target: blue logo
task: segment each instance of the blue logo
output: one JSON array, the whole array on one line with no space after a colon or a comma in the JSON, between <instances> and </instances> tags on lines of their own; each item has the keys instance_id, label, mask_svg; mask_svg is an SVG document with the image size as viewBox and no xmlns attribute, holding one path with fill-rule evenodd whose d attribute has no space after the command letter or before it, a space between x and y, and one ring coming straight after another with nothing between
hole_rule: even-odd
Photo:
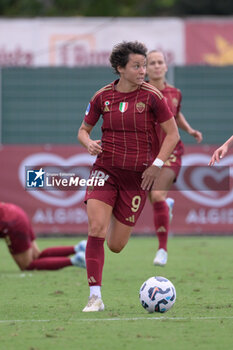
<instances>
[{"instance_id":1,"label":"blue logo","mask_svg":"<svg viewBox=\"0 0 233 350\"><path fill-rule=\"evenodd\" d=\"M44 175L45 173L41 167L40 170L26 170L26 187L29 188L39 188L44 186Z\"/></svg>"},{"instance_id":2,"label":"blue logo","mask_svg":"<svg viewBox=\"0 0 233 350\"><path fill-rule=\"evenodd\" d=\"M89 103L86 110L85 115L88 115L91 107L91 104Z\"/></svg>"}]
</instances>

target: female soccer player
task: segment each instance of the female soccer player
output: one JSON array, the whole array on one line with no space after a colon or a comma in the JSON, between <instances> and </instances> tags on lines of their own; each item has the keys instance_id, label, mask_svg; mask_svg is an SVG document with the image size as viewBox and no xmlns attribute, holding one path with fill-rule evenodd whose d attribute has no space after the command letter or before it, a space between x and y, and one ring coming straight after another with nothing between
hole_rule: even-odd
<instances>
[{"instance_id":1,"label":"female soccer player","mask_svg":"<svg viewBox=\"0 0 233 350\"><path fill-rule=\"evenodd\" d=\"M82 241L75 246L50 247L42 251L39 250L31 224L27 215L23 209L11 203L0 202L0 238L4 238L8 246L8 248L13 258L21 270L55 270L74 265L80 267L86 268L85 259L85 255L86 241ZM71 258L67 257L73 255Z\"/></svg>"},{"instance_id":2,"label":"female soccer player","mask_svg":"<svg viewBox=\"0 0 233 350\"><path fill-rule=\"evenodd\" d=\"M168 192L179 173L181 165L181 157L184 151L183 143L180 140L164 165L156 181L156 185L150 193L150 198L153 208L155 230L158 238L159 244L158 250L153 261L154 265L164 266L167 261L167 245L169 225L172 215L171 211L174 203L173 199L167 197ZM165 78L167 67L164 56L162 52L153 50L147 54L147 75L150 83L161 92L167 101L168 105L174 116L178 127L182 129L195 138L199 144L202 140L202 133L199 131L192 128L183 115L180 110L181 106L181 98L182 98L180 90L166 83ZM159 142L159 147L161 146L166 135L160 125L156 123L155 132ZM158 151L154 148L153 152L155 157Z\"/></svg>"},{"instance_id":3,"label":"female soccer player","mask_svg":"<svg viewBox=\"0 0 233 350\"><path fill-rule=\"evenodd\" d=\"M86 255L87 275L90 288L90 295L88 305L82 310L86 312L99 311L105 309L101 296L102 273L104 264L104 242L106 238L109 247L112 251L117 253L121 251L127 243L133 228L143 208L146 198L146 190L150 189L159 174L161 166L168 158L179 139L179 133L173 116L169 109L165 100L159 91L144 81L146 69L146 47L140 42L122 42L114 47L110 57L110 62L113 68L120 78L99 90L92 98L87 108L85 117L78 133L78 139L91 155L97 156L90 176L105 178L105 184L103 189L96 187L87 189L86 196L89 228ZM166 135L162 146L156 159L152 159L151 151L152 147L152 131L155 121L160 124ZM90 136L91 132L101 115L103 119L101 140L92 140Z\"/></svg>"},{"instance_id":4,"label":"female soccer player","mask_svg":"<svg viewBox=\"0 0 233 350\"><path fill-rule=\"evenodd\" d=\"M214 152L209 163L209 165L214 165L216 160L218 163L226 154L227 153L229 148L233 145L233 134L225 143Z\"/></svg>"}]
</instances>

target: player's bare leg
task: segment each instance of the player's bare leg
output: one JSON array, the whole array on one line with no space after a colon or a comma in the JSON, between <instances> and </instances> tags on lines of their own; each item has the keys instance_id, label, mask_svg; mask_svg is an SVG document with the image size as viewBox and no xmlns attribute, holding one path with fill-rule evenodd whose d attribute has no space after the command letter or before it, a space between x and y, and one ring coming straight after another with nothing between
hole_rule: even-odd
<instances>
[{"instance_id":1,"label":"player's bare leg","mask_svg":"<svg viewBox=\"0 0 233 350\"><path fill-rule=\"evenodd\" d=\"M107 234L107 243L110 250L116 253L118 253L124 248L128 241L130 237L132 230L133 227L124 224L119 221L113 216L112 219L111 225Z\"/></svg>"},{"instance_id":2,"label":"player's bare leg","mask_svg":"<svg viewBox=\"0 0 233 350\"><path fill-rule=\"evenodd\" d=\"M70 266L75 266L79 267L84 268L86 267L85 258L85 241L80 242L82 243L80 249L76 252L75 250L78 246L53 247L45 249L41 252L35 240L32 240L30 248L23 252L18 254L12 254L13 258L21 270L55 270ZM69 255L74 255L70 258Z\"/></svg>"},{"instance_id":3,"label":"player's bare leg","mask_svg":"<svg viewBox=\"0 0 233 350\"><path fill-rule=\"evenodd\" d=\"M160 175L156 181L155 188L151 191L149 196L153 206L155 230L158 238L159 244L158 250L154 259L153 264L163 266L167 263L167 242L168 238L169 226L171 212L169 207L170 203L172 206L174 202L166 202L167 195L175 179L175 175L174 171L168 168L164 167L161 171Z\"/></svg>"},{"instance_id":4,"label":"player's bare leg","mask_svg":"<svg viewBox=\"0 0 233 350\"><path fill-rule=\"evenodd\" d=\"M31 243L33 258L33 260L38 258L41 252L38 246L36 241L34 239Z\"/></svg>"},{"instance_id":5,"label":"player's bare leg","mask_svg":"<svg viewBox=\"0 0 233 350\"><path fill-rule=\"evenodd\" d=\"M106 237L109 226L111 220L112 210L113 208L109 205L99 200L95 199L88 199L87 204L87 212L89 225L88 230L88 234L89 236L105 238Z\"/></svg>"},{"instance_id":6,"label":"player's bare leg","mask_svg":"<svg viewBox=\"0 0 233 350\"><path fill-rule=\"evenodd\" d=\"M27 268L34 259L34 253L35 255L34 248L32 246L24 252L17 254L12 255L12 256L16 263L19 267L22 270L26 270Z\"/></svg>"}]
</instances>

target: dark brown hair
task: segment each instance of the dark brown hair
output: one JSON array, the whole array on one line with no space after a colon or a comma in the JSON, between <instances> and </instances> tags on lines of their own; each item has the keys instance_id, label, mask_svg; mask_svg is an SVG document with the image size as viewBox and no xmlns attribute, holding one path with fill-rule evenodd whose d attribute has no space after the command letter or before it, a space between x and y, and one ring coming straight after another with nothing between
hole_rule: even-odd
<instances>
[{"instance_id":1,"label":"dark brown hair","mask_svg":"<svg viewBox=\"0 0 233 350\"><path fill-rule=\"evenodd\" d=\"M133 42L128 42L124 41L120 43L116 45L115 45L110 56L110 63L116 74L119 74L117 67L125 67L127 64L129 60L129 55L132 54L137 54L142 55L146 58L147 49L145 45L144 44L137 41Z\"/></svg>"}]
</instances>

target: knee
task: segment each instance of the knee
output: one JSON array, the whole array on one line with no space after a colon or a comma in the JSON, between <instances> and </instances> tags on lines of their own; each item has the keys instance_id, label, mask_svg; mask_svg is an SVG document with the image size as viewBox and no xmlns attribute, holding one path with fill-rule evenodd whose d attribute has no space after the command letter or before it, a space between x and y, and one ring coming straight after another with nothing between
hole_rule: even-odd
<instances>
[{"instance_id":1,"label":"knee","mask_svg":"<svg viewBox=\"0 0 233 350\"><path fill-rule=\"evenodd\" d=\"M150 196L152 204L153 203L163 201L166 199L166 194L161 191L151 191Z\"/></svg>"},{"instance_id":2,"label":"knee","mask_svg":"<svg viewBox=\"0 0 233 350\"><path fill-rule=\"evenodd\" d=\"M21 271L24 271L29 270L30 263L22 263L18 264L18 265Z\"/></svg>"},{"instance_id":3,"label":"knee","mask_svg":"<svg viewBox=\"0 0 233 350\"><path fill-rule=\"evenodd\" d=\"M113 252L116 253L120 253L124 247L122 244L114 244L113 242L107 241L108 248Z\"/></svg>"},{"instance_id":4,"label":"knee","mask_svg":"<svg viewBox=\"0 0 233 350\"><path fill-rule=\"evenodd\" d=\"M96 220L89 222L89 235L93 236L94 237L102 237L106 235L107 231L107 229L104 224L98 221L99 220Z\"/></svg>"}]
</instances>

